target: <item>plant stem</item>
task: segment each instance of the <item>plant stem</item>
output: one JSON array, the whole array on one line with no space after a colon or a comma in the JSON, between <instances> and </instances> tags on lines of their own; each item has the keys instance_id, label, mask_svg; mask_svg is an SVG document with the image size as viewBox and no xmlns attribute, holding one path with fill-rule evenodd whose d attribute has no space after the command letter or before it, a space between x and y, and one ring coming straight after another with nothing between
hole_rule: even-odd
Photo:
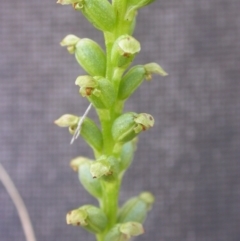
<instances>
[{"instance_id":1,"label":"plant stem","mask_svg":"<svg viewBox=\"0 0 240 241\"><path fill-rule=\"evenodd\" d=\"M111 82L112 77L113 67L112 69L111 60L111 52L114 41L115 41L114 36L112 33L105 32L104 35L105 43L106 47L107 63L106 74L106 78L108 78Z\"/></svg>"},{"instance_id":2,"label":"plant stem","mask_svg":"<svg viewBox=\"0 0 240 241\"><path fill-rule=\"evenodd\" d=\"M97 241L103 241L106 234L113 226L116 222L117 217L118 207L119 192L121 181L121 177L118 177L115 181L109 182L101 181L101 184L104 191L103 196L100 203L100 207L105 213L108 219L108 224L104 232L100 234L96 235ZM124 14L123 10L118 16L116 27L114 33L105 32L104 35L106 50L107 63L106 70L106 78L114 84L115 90L118 93L119 84L123 74L124 70L120 68L113 68L111 61L111 53L113 45L115 41L120 35L129 33L129 27L131 24L131 22L124 21ZM112 155L119 159L121 150L121 147L114 150L115 143L112 137L111 130L114 121L118 116L122 114L124 103L125 102L116 100L115 104L113 106L110 110L97 110L97 111L102 129L104 148L102 154L107 155ZM121 7L125 9L126 2L123 1ZM117 9L118 5L114 7ZM113 3L114 6L114 0Z\"/></svg>"},{"instance_id":3,"label":"plant stem","mask_svg":"<svg viewBox=\"0 0 240 241\"><path fill-rule=\"evenodd\" d=\"M107 229L111 228L116 222L116 218L118 209L118 200L120 183L119 180L115 180L114 182L104 182L103 180L102 185L104 189L103 202L102 210L103 209L108 218L108 224Z\"/></svg>"},{"instance_id":4,"label":"plant stem","mask_svg":"<svg viewBox=\"0 0 240 241\"><path fill-rule=\"evenodd\" d=\"M8 174L2 165L0 163L0 179L5 187L15 206L17 210L22 226L25 236L26 240L29 241L36 241L35 233L34 232L30 218L26 207L23 200L20 195L16 187Z\"/></svg>"}]
</instances>

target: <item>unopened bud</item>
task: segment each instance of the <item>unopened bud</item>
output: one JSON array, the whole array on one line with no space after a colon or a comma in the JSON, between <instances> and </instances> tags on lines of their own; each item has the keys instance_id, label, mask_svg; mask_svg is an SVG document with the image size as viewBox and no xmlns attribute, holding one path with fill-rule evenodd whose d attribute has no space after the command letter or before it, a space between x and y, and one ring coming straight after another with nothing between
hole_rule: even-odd
<instances>
[{"instance_id":1,"label":"unopened bud","mask_svg":"<svg viewBox=\"0 0 240 241\"><path fill-rule=\"evenodd\" d=\"M144 230L142 224L135 222L125 222L127 223L119 224L115 225L106 235L104 241L127 241L131 239L132 237L137 236L138 236L144 233Z\"/></svg>"},{"instance_id":2,"label":"unopened bud","mask_svg":"<svg viewBox=\"0 0 240 241\"><path fill-rule=\"evenodd\" d=\"M110 4L108 0L100 0L102 1L96 0L78 0L76 4L74 4L74 8L77 10L82 12L82 13L88 20L91 23L98 29L99 29L103 31L107 31L111 32L114 28L116 20L116 17L115 12L112 5Z\"/></svg>"},{"instance_id":3,"label":"unopened bud","mask_svg":"<svg viewBox=\"0 0 240 241\"><path fill-rule=\"evenodd\" d=\"M138 65L133 67L123 76L123 77L120 83L118 95L118 98L121 100L125 100L130 97L139 86L140 86L144 79L146 74L146 71L143 65Z\"/></svg>"},{"instance_id":4,"label":"unopened bud","mask_svg":"<svg viewBox=\"0 0 240 241\"><path fill-rule=\"evenodd\" d=\"M136 148L136 141L135 139L133 140L128 142L123 145L122 148L120 159L120 164L121 170L125 170L130 166L134 156L134 152Z\"/></svg>"},{"instance_id":5,"label":"unopened bud","mask_svg":"<svg viewBox=\"0 0 240 241\"><path fill-rule=\"evenodd\" d=\"M137 136L141 131L143 131L147 130L154 125L154 120L152 116L148 114L144 113L142 113L138 114L133 112L128 112L118 117L114 122L112 128L112 135L115 142L120 142L122 143L127 142L131 140Z\"/></svg>"},{"instance_id":6,"label":"unopened bud","mask_svg":"<svg viewBox=\"0 0 240 241\"><path fill-rule=\"evenodd\" d=\"M136 39L131 36L127 35L122 35L116 40L113 46L111 56L111 61L114 67L117 67L125 69L131 64L133 60L137 53L139 53L141 49L140 44Z\"/></svg>"},{"instance_id":7,"label":"unopened bud","mask_svg":"<svg viewBox=\"0 0 240 241\"><path fill-rule=\"evenodd\" d=\"M97 43L92 40L87 38L84 38L79 40L75 47L75 56L77 61L85 71L89 74L93 76L105 76L106 68L106 57L104 52L100 46Z\"/></svg>"},{"instance_id":8,"label":"unopened bud","mask_svg":"<svg viewBox=\"0 0 240 241\"><path fill-rule=\"evenodd\" d=\"M122 207L119 212L118 217L118 222L123 222L134 221L138 222L143 223L149 210L151 210L152 205L154 202L154 197L151 193L147 192L144 192L139 195L139 196L129 199Z\"/></svg>"},{"instance_id":9,"label":"unopened bud","mask_svg":"<svg viewBox=\"0 0 240 241\"><path fill-rule=\"evenodd\" d=\"M71 211L67 213L66 220L67 224L70 224L74 226L81 226L90 232L97 233L98 233L102 232L105 228L107 224L107 218L103 211L100 209L94 206L90 205L85 205L77 209Z\"/></svg>"},{"instance_id":10,"label":"unopened bud","mask_svg":"<svg viewBox=\"0 0 240 241\"><path fill-rule=\"evenodd\" d=\"M89 76L80 76L76 79L75 84L79 86L80 86L80 93L83 97L87 97L90 102L98 109L108 109L112 106L116 99L116 93L112 83L108 80L102 77L96 77L98 76L93 77Z\"/></svg>"},{"instance_id":11,"label":"unopened bud","mask_svg":"<svg viewBox=\"0 0 240 241\"><path fill-rule=\"evenodd\" d=\"M83 122L80 134L82 137L93 149L99 151L97 152L101 152L103 145L103 141L102 134L100 130L93 120L89 119L91 118L86 117ZM77 127L77 126L73 129L74 133Z\"/></svg>"},{"instance_id":12,"label":"unopened bud","mask_svg":"<svg viewBox=\"0 0 240 241\"><path fill-rule=\"evenodd\" d=\"M81 129L80 134L85 141L95 150L99 152L101 152L103 145L103 141L102 134L100 130L96 124L90 118L86 117L85 118L81 126ZM81 117L74 116L74 115L67 114L62 116L57 120L54 123L61 127L69 127L69 133L74 134L77 128L78 124L78 122Z\"/></svg>"},{"instance_id":13,"label":"unopened bud","mask_svg":"<svg viewBox=\"0 0 240 241\"><path fill-rule=\"evenodd\" d=\"M154 63L148 63L150 64L142 65L138 65L131 68L123 77L120 83L118 98L121 100L125 100L131 96L134 92L142 83L144 79L149 80L152 78L152 74L157 74L162 76L166 76L167 74L158 64Z\"/></svg>"},{"instance_id":14,"label":"unopened bud","mask_svg":"<svg viewBox=\"0 0 240 241\"><path fill-rule=\"evenodd\" d=\"M53 122L60 127L66 127L73 126L77 124L79 120L79 117L74 115L68 114L64 114L66 115L63 115L58 119Z\"/></svg>"},{"instance_id":15,"label":"unopened bud","mask_svg":"<svg viewBox=\"0 0 240 241\"><path fill-rule=\"evenodd\" d=\"M105 76L106 66L106 57L104 52L100 46L97 43L90 39L86 38L81 39L74 35L68 35L61 41L60 45L63 46L67 47L67 49L70 54L74 54L75 52L75 56L77 61L84 70L89 74L93 76Z\"/></svg>"},{"instance_id":16,"label":"unopened bud","mask_svg":"<svg viewBox=\"0 0 240 241\"><path fill-rule=\"evenodd\" d=\"M84 161L79 165L78 172L79 179L84 188L93 196L96 198L100 198L102 195L102 187L100 182L99 179L95 178L93 178L90 172L90 168L92 163L95 163L92 161Z\"/></svg>"}]
</instances>

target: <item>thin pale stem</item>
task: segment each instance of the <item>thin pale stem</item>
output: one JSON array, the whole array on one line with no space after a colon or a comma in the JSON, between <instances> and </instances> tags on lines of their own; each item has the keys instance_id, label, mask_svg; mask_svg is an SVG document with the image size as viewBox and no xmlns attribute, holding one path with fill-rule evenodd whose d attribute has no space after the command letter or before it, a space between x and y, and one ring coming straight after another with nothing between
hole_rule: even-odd
<instances>
[{"instance_id":1,"label":"thin pale stem","mask_svg":"<svg viewBox=\"0 0 240 241\"><path fill-rule=\"evenodd\" d=\"M32 224L26 207L23 200L20 195L16 187L8 174L0 162L0 179L2 182L12 200L17 210L22 226L25 236L27 241L36 241L36 240Z\"/></svg>"}]
</instances>

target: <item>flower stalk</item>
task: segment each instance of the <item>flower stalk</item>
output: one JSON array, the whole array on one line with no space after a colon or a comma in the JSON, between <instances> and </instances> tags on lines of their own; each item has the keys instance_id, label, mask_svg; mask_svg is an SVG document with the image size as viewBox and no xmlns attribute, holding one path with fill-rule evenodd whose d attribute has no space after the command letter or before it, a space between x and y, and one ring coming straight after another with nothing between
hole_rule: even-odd
<instances>
[{"instance_id":1,"label":"flower stalk","mask_svg":"<svg viewBox=\"0 0 240 241\"><path fill-rule=\"evenodd\" d=\"M78 157L71 161L71 166L78 174L80 182L89 193L99 201L99 208L88 204L67 213L67 223L76 226L81 226L90 232L95 234L97 241L127 241L133 236L137 236L143 233L143 222L154 201L152 193L144 193L137 197L131 198L120 210L118 201L122 178L133 160L139 134L153 127L154 119L150 114L130 112L124 113L124 106L126 102L142 83L144 79L150 80L153 74L164 76L168 75L158 64L152 63L134 66L130 68L135 57L141 50L140 43L132 36L136 25L136 16L138 11L155 0L109 0L57 0L61 5L70 5L79 12L97 29L102 31L105 41L105 51L93 40L86 38L80 38L72 34L65 37L61 42L61 46L66 47L69 53L74 55L80 66L86 71L86 75L77 77L75 84L80 87L79 93L81 97L85 97L95 109L99 119L100 127L92 120L84 115L84 119L76 115L65 114L54 122L61 127L68 127L70 132L73 136L73 141L80 135L88 144L92 148L95 159L91 160L84 157Z\"/></svg>"}]
</instances>

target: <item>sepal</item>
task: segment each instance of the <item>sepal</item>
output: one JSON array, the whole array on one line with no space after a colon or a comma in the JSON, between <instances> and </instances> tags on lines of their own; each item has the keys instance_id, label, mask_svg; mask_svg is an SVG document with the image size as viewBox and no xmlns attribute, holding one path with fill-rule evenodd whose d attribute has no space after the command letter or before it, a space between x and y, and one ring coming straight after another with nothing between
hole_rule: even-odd
<instances>
[{"instance_id":1,"label":"sepal","mask_svg":"<svg viewBox=\"0 0 240 241\"><path fill-rule=\"evenodd\" d=\"M152 74L157 74L163 76L167 76L168 74L161 66L156 63L149 63L145 65L144 66L144 67L146 71L146 80L151 80L152 76Z\"/></svg>"},{"instance_id":2,"label":"sepal","mask_svg":"<svg viewBox=\"0 0 240 241\"><path fill-rule=\"evenodd\" d=\"M83 75L85 76L81 76L77 77L76 82L75 80L75 85L78 85L80 87L79 92L83 97L91 96L92 94L98 96L100 95L101 91L98 89L97 88L98 84L94 77L87 75Z\"/></svg>"},{"instance_id":3,"label":"sepal","mask_svg":"<svg viewBox=\"0 0 240 241\"><path fill-rule=\"evenodd\" d=\"M100 198L102 195L102 189L101 184L98 179L94 179L91 174L90 171L91 163L92 165L93 161L87 158L83 157L76 157L78 158L74 158L70 163L70 165L74 171L77 171L78 173L79 180L83 186L90 194L96 198Z\"/></svg>"},{"instance_id":4,"label":"sepal","mask_svg":"<svg viewBox=\"0 0 240 241\"><path fill-rule=\"evenodd\" d=\"M77 209L71 211L67 213L66 220L67 224L70 224L74 226L81 226L90 232L95 233L95 234L103 232L107 224L107 218L103 211L100 209L94 206L90 205L85 205Z\"/></svg>"},{"instance_id":5,"label":"sepal","mask_svg":"<svg viewBox=\"0 0 240 241\"><path fill-rule=\"evenodd\" d=\"M124 222L133 221L143 223L145 219L148 212L149 211L151 210L152 205L154 202L154 196L149 192L142 192L139 196L131 198L123 205L118 214L118 222Z\"/></svg>"},{"instance_id":6,"label":"sepal","mask_svg":"<svg viewBox=\"0 0 240 241\"><path fill-rule=\"evenodd\" d=\"M75 52L75 47L76 45L80 39L80 38L77 37L77 36L70 34L71 35L67 35L60 43L61 46L63 47L67 47L67 49L70 54L74 54Z\"/></svg>"},{"instance_id":7,"label":"sepal","mask_svg":"<svg viewBox=\"0 0 240 241\"><path fill-rule=\"evenodd\" d=\"M127 241L131 239L132 237L137 236L138 236L144 233L143 225L137 222L127 222L125 223L115 225L108 233L107 233L105 238L104 241Z\"/></svg>"},{"instance_id":8,"label":"sepal","mask_svg":"<svg viewBox=\"0 0 240 241\"><path fill-rule=\"evenodd\" d=\"M113 46L111 54L111 61L114 67L122 68L125 69L131 64L135 57L137 53L139 53L141 49L140 44L136 39L131 36L127 35L122 35L116 40Z\"/></svg>"},{"instance_id":9,"label":"sepal","mask_svg":"<svg viewBox=\"0 0 240 241\"><path fill-rule=\"evenodd\" d=\"M111 156L107 156L103 155L94 162L91 164L90 171L92 175L93 178L102 178L102 180L110 182L116 180L116 179L118 176L120 170L119 166L119 162L115 157Z\"/></svg>"},{"instance_id":10,"label":"sepal","mask_svg":"<svg viewBox=\"0 0 240 241\"><path fill-rule=\"evenodd\" d=\"M87 97L90 102L98 109L108 109L112 106L116 99L116 92L111 82L108 80L102 77L98 76L93 77L91 76L80 76L76 79L75 84L79 86L80 86L80 93L83 97Z\"/></svg>"},{"instance_id":11,"label":"sepal","mask_svg":"<svg viewBox=\"0 0 240 241\"><path fill-rule=\"evenodd\" d=\"M61 117L54 121L55 124L60 127L66 127L73 126L77 124L79 120L79 117L74 115L69 114L65 114L61 116Z\"/></svg>"},{"instance_id":12,"label":"sepal","mask_svg":"<svg viewBox=\"0 0 240 241\"><path fill-rule=\"evenodd\" d=\"M125 143L126 142L130 141L134 138L141 132L147 130L152 127L153 127L154 123L154 120L152 116L148 114L144 113L137 114L137 113L132 112L128 112L118 117L114 122L112 128L112 135L115 142Z\"/></svg>"}]
</instances>

